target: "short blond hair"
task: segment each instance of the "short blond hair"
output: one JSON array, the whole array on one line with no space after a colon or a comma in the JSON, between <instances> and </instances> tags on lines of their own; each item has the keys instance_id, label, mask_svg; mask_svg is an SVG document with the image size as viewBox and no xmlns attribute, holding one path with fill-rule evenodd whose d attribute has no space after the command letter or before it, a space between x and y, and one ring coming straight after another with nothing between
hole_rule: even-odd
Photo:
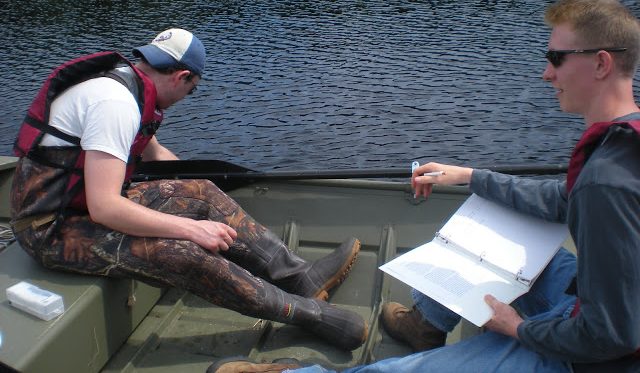
<instances>
[{"instance_id":1,"label":"short blond hair","mask_svg":"<svg viewBox=\"0 0 640 373\"><path fill-rule=\"evenodd\" d=\"M632 77L635 73L640 59L640 22L626 7L616 0L561 0L548 7L545 13L545 21L551 28L561 24L568 24L575 32L579 42L585 44L578 47L583 49L625 47L626 51L619 53L614 53L614 60L618 68L624 75Z\"/></svg>"}]
</instances>

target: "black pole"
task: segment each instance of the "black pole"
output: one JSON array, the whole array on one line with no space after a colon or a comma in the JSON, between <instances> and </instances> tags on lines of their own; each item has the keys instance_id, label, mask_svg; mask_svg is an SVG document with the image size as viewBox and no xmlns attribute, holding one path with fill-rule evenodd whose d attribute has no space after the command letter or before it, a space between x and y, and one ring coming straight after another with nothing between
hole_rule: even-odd
<instances>
[{"instance_id":1,"label":"black pole","mask_svg":"<svg viewBox=\"0 0 640 373\"><path fill-rule=\"evenodd\" d=\"M285 180L318 179L374 178L408 178L412 175L409 168L344 169L322 170L298 170L290 171L284 170L262 171L255 171L232 163L215 160L189 160L187 161L169 161L143 162L139 168L137 173L132 177L132 181L145 181L163 179L202 179L238 181L245 180L249 183L262 180ZM479 166L473 168L480 168L508 174L527 175L552 175L566 173L566 167L562 165L496 165L492 166Z\"/></svg>"}]
</instances>

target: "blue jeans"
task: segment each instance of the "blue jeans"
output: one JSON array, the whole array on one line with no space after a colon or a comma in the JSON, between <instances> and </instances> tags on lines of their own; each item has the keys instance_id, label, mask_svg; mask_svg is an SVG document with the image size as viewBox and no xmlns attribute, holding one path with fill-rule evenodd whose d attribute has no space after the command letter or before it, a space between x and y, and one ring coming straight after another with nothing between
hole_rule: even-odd
<instances>
[{"instance_id":1,"label":"blue jeans","mask_svg":"<svg viewBox=\"0 0 640 373\"><path fill-rule=\"evenodd\" d=\"M365 372L515 372L570 372L569 366L564 362L547 358L521 345L518 340L490 331L483 333L451 345L398 358L390 358L370 364L347 369L342 373ZM576 257L562 247L529 291L512 303L529 319L569 318L576 298L564 292L576 273ZM416 305L424 318L443 331L451 332L461 317L414 289L412 293ZM296 373L322 373L333 372L318 365L295 370Z\"/></svg>"}]
</instances>

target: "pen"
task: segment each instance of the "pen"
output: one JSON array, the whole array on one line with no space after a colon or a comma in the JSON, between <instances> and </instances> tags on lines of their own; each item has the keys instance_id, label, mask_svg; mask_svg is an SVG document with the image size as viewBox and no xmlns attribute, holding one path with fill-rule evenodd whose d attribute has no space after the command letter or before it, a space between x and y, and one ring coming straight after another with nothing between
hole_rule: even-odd
<instances>
[{"instance_id":1,"label":"pen","mask_svg":"<svg viewBox=\"0 0 640 373\"><path fill-rule=\"evenodd\" d=\"M419 176L440 176L445 174L445 172L443 171L435 171L431 172L428 172L421 175ZM412 174L420 165L418 161L413 161L411 165L411 168Z\"/></svg>"},{"instance_id":2,"label":"pen","mask_svg":"<svg viewBox=\"0 0 640 373\"><path fill-rule=\"evenodd\" d=\"M440 176L445 174L445 172L443 171L436 171L432 172L428 172L421 175L422 176Z\"/></svg>"}]
</instances>

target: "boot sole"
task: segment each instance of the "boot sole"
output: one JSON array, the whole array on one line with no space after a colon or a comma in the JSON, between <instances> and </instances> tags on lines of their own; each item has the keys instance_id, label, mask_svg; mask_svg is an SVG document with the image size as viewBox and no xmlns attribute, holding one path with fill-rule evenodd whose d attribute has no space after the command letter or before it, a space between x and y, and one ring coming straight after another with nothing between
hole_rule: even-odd
<instances>
[{"instance_id":1,"label":"boot sole","mask_svg":"<svg viewBox=\"0 0 640 373\"><path fill-rule=\"evenodd\" d=\"M326 301L329 296L328 291L334 287L340 284L345 280L357 258L361 245L360 241L356 238L351 248L351 253L348 259L334 276L328 279L318 290L313 296L314 298Z\"/></svg>"},{"instance_id":2,"label":"boot sole","mask_svg":"<svg viewBox=\"0 0 640 373\"><path fill-rule=\"evenodd\" d=\"M276 370L293 369L303 368L298 360L293 358L284 358L276 359L271 363L257 363L245 356L238 356L236 357L230 357L218 359L211 364L206 371L206 373L216 373L225 365L229 363L244 362L254 365L246 372L275 372ZM269 370L257 370L265 365L274 365L279 366L274 370L275 366L271 366ZM226 369L224 370L228 371L230 370ZM241 371L245 372L245 370Z\"/></svg>"},{"instance_id":3,"label":"boot sole","mask_svg":"<svg viewBox=\"0 0 640 373\"><path fill-rule=\"evenodd\" d=\"M236 357L231 357L221 358L216 360L207 368L206 373L215 373L219 370L221 366L227 363L239 361L246 362L251 362L251 361L248 357L244 356L234 356Z\"/></svg>"}]
</instances>

